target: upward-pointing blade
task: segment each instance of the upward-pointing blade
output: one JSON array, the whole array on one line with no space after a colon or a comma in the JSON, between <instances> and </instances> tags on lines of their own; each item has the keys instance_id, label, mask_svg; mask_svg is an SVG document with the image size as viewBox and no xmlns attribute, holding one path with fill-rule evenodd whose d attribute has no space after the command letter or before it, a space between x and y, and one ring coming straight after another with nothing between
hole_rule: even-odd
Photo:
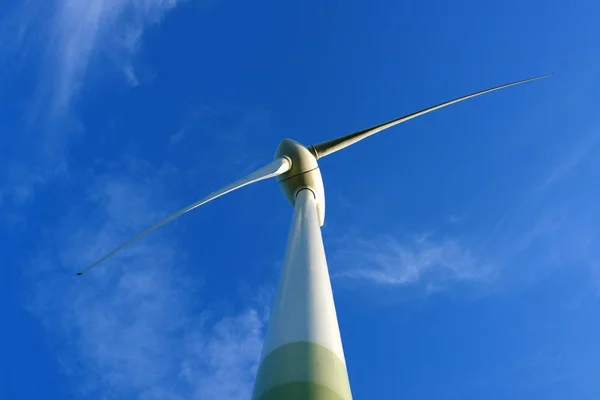
<instances>
[{"instance_id":1,"label":"upward-pointing blade","mask_svg":"<svg viewBox=\"0 0 600 400\"><path fill-rule=\"evenodd\" d=\"M308 147L316 158L320 158L326 156L351 145L374 134L391 127L414 118L428 113L452 104L494 91L523 83L548 77L554 74L550 74L510 83L488 89L451 100L422 110L384 123L370 128L353 133Z\"/></svg>"},{"instance_id":2,"label":"upward-pointing blade","mask_svg":"<svg viewBox=\"0 0 600 400\"><path fill-rule=\"evenodd\" d=\"M287 158L277 158L274 161L241 179L228 185L185 207L152 226L113 250L101 258L85 269L77 273L77 275L82 275L121 250L147 234L165 224L186 213L223 195L245 186L256 182L283 174L290 170L291 166L291 161Z\"/></svg>"}]
</instances>

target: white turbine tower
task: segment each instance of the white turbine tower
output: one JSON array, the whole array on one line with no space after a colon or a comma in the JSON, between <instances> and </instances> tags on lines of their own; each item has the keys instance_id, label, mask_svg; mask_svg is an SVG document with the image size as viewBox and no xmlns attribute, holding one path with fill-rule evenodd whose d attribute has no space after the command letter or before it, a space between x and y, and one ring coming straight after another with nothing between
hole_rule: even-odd
<instances>
[{"instance_id":1,"label":"white turbine tower","mask_svg":"<svg viewBox=\"0 0 600 400\"><path fill-rule=\"evenodd\" d=\"M306 147L290 139L284 139L278 146L274 161L245 177L210 194L206 197L182 209L139 234L115 249L79 273L81 275L148 233L187 212L225 194L250 184L269 178L276 177L284 193L294 210L284 262L275 297L252 396L253 400L348 400L352 397L320 229L324 222L325 212L325 199L323 183L317 160L353 144L369 136L398 124L446 106L493 91L550 76L550 74L502 85L448 101L376 126L311 146Z\"/></svg>"}]
</instances>

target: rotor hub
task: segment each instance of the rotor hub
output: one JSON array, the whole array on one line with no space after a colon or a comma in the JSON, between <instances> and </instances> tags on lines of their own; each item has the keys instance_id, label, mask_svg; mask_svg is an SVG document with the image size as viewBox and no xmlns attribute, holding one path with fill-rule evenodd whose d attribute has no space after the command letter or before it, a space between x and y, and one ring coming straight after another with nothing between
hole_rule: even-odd
<instances>
[{"instance_id":1,"label":"rotor hub","mask_svg":"<svg viewBox=\"0 0 600 400\"><path fill-rule=\"evenodd\" d=\"M321 226L323 225L325 214L325 200L323 183L322 178L316 157L312 153L309 149L294 140L285 138L281 141L275 153L275 158L286 157L291 161L291 169L287 172L277 177L277 179L284 194L290 203L294 206L297 193L303 189L309 189L314 193L317 203L317 212Z\"/></svg>"}]
</instances>

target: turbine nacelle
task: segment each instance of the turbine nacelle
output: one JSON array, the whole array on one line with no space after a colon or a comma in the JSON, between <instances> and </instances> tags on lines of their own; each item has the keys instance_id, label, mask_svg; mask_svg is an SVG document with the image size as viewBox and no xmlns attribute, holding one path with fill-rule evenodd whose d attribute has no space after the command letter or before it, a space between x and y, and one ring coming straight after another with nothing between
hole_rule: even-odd
<instances>
[{"instance_id":1,"label":"turbine nacelle","mask_svg":"<svg viewBox=\"0 0 600 400\"><path fill-rule=\"evenodd\" d=\"M301 144L291 139L285 139L282 140L277 148L275 155L275 159L285 158L291 162L291 169L282 175L276 177L284 194L290 204L294 205L296 196L301 189L309 189L314 193L317 203L317 212L321 227L324 223L325 213L325 201L323 181L318 164L317 159L309 149Z\"/></svg>"}]
</instances>

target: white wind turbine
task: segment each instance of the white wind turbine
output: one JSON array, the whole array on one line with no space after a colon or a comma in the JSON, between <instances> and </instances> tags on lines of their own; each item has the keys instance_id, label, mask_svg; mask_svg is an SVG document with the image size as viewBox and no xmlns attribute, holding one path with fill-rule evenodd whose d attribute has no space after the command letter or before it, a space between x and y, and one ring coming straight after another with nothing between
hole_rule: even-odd
<instances>
[{"instance_id":1,"label":"white wind turbine","mask_svg":"<svg viewBox=\"0 0 600 400\"><path fill-rule=\"evenodd\" d=\"M81 275L148 233L174 219L218 197L247 185L269 178L276 177L287 199L295 207L284 261L275 297L252 396L256 400L273 400L277 399L296 400L347 400L352 398L320 229L324 222L325 212L325 199L322 179L317 160L349 146L378 132L411 119L452 104L493 91L550 76L550 74L499 86L454 99L390 121L379 125L324 142L306 147L290 139L283 139L276 150L274 161L243 178L216 191L204 198L180 210L132 238L77 274Z\"/></svg>"}]
</instances>

